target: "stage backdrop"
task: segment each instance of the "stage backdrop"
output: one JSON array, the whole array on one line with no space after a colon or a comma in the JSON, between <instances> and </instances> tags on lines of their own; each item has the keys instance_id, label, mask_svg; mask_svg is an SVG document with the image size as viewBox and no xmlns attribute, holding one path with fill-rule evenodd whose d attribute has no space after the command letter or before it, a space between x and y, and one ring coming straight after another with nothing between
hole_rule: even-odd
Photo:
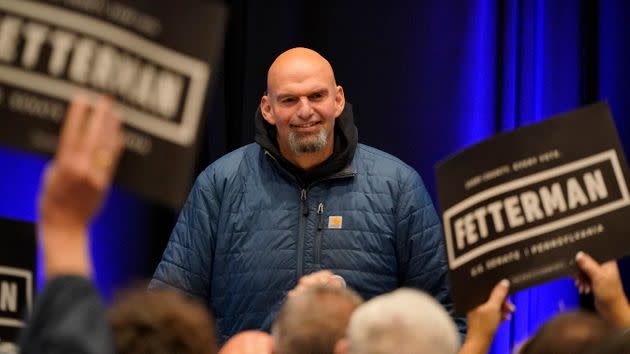
<instances>
[{"instance_id":1,"label":"stage backdrop","mask_svg":"<svg viewBox=\"0 0 630 354\"><path fill-rule=\"evenodd\" d=\"M318 2L286 0L263 2L252 0L229 0L230 14L223 65L218 74L217 98L208 115L207 152L199 161L201 167L228 151L253 141L253 115L265 86L266 71L273 58L284 50L296 45L313 47L329 59L355 110L360 141L392 153L417 169L435 197L433 164L449 154L498 132L509 130L600 99L608 99L624 146L630 143L630 4L623 0L590 1L562 0L554 1L532 0L412 0L392 2L323 0ZM115 188L102 217L96 222L94 247L99 284L106 295L131 278L150 275L173 223L170 214ZM511 321L502 326L493 347L493 353L505 353L533 332L541 323L561 310L575 308L580 301L570 279L543 285L513 296L518 310ZM39 177L44 161L40 158L5 149L0 151L0 215L33 221L35 215L34 203Z\"/></svg>"}]
</instances>

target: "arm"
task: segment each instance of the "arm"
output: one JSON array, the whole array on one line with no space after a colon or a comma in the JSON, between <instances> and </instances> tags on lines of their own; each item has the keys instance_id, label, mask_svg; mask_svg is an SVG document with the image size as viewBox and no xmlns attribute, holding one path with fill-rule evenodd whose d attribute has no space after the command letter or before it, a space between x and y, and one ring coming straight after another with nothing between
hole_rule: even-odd
<instances>
[{"instance_id":1,"label":"arm","mask_svg":"<svg viewBox=\"0 0 630 354\"><path fill-rule=\"evenodd\" d=\"M30 319L20 337L21 353L113 353L109 329L105 316L105 309L97 292L89 279L91 275L91 261L89 253L88 225L102 205L104 197L111 183L115 168L122 149L122 140L119 120L111 108L111 100L101 97L88 118L88 104L84 98L78 96L72 102L61 131L58 149L44 176L39 207L40 214L38 224L45 260L45 271L49 281L42 295L38 298Z\"/></svg>"},{"instance_id":2,"label":"arm","mask_svg":"<svg viewBox=\"0 0 630 354\"><path fill-rule=\"evenodd\" d=\"M594 259L584 252L579 252L576 256L576 260L578 267L582 272L582 276L576 283L579 285L581 292L593 291L596 309L601 316L614 325L623 328L630 328L630 306L623 289L616 260L609 261L599 265Z\"/></svg>"},{"instance_id":3,"label":"arm","mask_svg":"<svg viewBox=\"0 0 630 354\"><path fill-rule=\"evenodd\" d=\"M397 230L397 245L398 253L400 285L413 287L421 289L429 293L445 307L455 322L463 339L466 333L466 319L454 315L454 307L450 295L447 278L448 269L440 222L429 195L419 175L413 171L402 185L401 194L396 213L398 221Z\"/></svg>"},{"instance_id":4,"label":"arm","mask_svg":"<svg viewBox=\"0 0 630 354\"><path fill-rule=\"evenodd\" d=\"M77 97L72 103L61 131L59 145L54 159L45 172L39 204L39 214L38 226L44 253L47 279L60 275L72 274L90 277L91 271L91 263L88 245L88 227L94 216L100 209L113 177L117 162L122 150L122 138L119 118L113 113L111 100L104 98L100 98L87 120L89 106L84 97Z\"/></svg>"},{"instance_id":5,"label":"arm","mask_svg":"<svg viewBox=\"0 0 630 354\"><path fill-rule=\"evenodd\" d=\"M88 278L75 275L60 275L51 280L35 302L33 311L27 325L20 334L19 345L21 354L64 354L69 353L92 354L113 354L114 352L109 325L106 319L106 310L97 291Z\"/></svg>"}]
</instances>

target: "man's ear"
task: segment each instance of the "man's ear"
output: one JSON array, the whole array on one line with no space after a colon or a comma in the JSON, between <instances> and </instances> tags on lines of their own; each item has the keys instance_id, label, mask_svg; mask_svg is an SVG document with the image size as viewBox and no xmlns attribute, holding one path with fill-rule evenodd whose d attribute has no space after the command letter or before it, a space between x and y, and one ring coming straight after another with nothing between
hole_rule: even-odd
<instances>
[{"instance_id":1,"label":"man's ear","mask_svg":"<svg viewBox=\"0 0 630 354\"><path fill-rule=\"evenodd\" d=\"M272 113L271 112L271 106L269 102L269 98L270 99L268 95L264 95L261 99L260 105L261 113L263 117L269 124L274 125L276 123Z\"/></svg>"},{"instance_id":2,"label":"man's ear","mask_svg":"<svg viewBox=\"0 0 630 354\"><path fill-rule=\"evenodd\" d=\"M337 86L336 88L335 101L336 108L335 113L335 117L339 116L343 110L345 106L345 96L343 88L341 86Z\"/></svg>"},{"instance_id":3,"label":"man's ear","mask_svg":"<svg viewBox=\"0 0 630 354\"><path fill-rule=\"evenodd\" d=\"M334 349L334 354L348 354L349 344L348 340L345 337L340 339L336 342Z\"/></svg>"}]
</instances>

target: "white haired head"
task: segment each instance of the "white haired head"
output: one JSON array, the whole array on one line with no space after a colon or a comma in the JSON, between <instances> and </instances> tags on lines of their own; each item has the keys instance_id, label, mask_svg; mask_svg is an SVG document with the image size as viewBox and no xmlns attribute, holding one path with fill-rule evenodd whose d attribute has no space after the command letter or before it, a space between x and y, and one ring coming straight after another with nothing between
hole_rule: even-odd
<instances>
[{"instance_id":1,"label":"white haired head","mask_svg":"<svg viewBox=\"0 0 630 354\"><path fill-rule=\"evenodd\" d=\"M349 354L381 354L390 353L413 354L453 354L457 352L459 347L459 337L455 324L443 306L426 293L414 289L402 288L387 294L376 297L358 307L352 315L347 332Z\"/></svg>"}]
</instances>

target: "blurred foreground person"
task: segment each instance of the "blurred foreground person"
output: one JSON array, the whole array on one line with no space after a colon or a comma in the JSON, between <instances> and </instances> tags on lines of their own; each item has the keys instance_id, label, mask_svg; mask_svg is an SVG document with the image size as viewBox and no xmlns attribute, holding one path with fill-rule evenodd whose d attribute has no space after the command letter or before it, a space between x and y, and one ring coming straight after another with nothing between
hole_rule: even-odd
<instances>
[{"instance_id":1,"label":"blurred foreground person","mask_svg":"<svg viewBox=\"0 0 630 354\"><path fill-rule=\"evenodd\" d=\"M434 299L429 295L415 289L403 288L389 293L375 297L362 305L354 312L348 326L346 338L339 341L336 346L335 354L386 354L390 353L411 354L456 354L459 347L459 335L455 324L445 309Z\"/></svg>"},{"instance_id":2,"label":"blurred foreground person","mask_svg":"<svg viewBox=\"0 0 630 354\"><path fill-rule=\"evenodd\" d=\"M328 286L324 283L313 286L303 286L309 281L302 281L290 297L286 300L272 326L272 333L274 344L274 354L290 354L294 353L307 354L333 354L336 343L344 336L352 314L362 302L361 297L352 290L336 285ZM325 276L321 273L317 274Z\"/></svg>"},{"instance_id":3,"label":"blurred foreground person","mask_svg":"<svg viewBox=\"0 0 630 354\"><path fill-rule=\"evenodd\" d=\"M176 292L166 290L147 293L146 286L137 289L124 292L114 303L108 312L108 320L112 329L116 354L213 354L217 353L215 327L212 319L203 305Z\"/></svg>"},{"instance_id":4,"label":"blurred foreground person","mask_svg":"<svg viewBox=\"0 0 630 354\"><path fill-rule=\"evenodd\" d=\"M596 315L584 312L571 312L558 315L543 325L530 340L521 347L520 354L574 354L585 353L598 347L603 339L608 335L615 332L615 328L604 320Z\"/></svg>"},{"instance_id":5,"label":"blurred foreground person","mask_svg":"<svg viewBox=\"0 0 630 354\"><path fill-rule=\"evenodd\" d=\"M507 299L510 283L506 280L502 280L494 288L487 301L469 312L467 317L468 331L464 344L459 348L459 336L454 323L445 310L429 295L414 289L402 289L374 298L360 306L351 317L346 336L337 342L334 354L386 354L390 353L411 354L484 354L488 352L499 324L514 312L514 307Z\"/></svg>"},{"instance_id":6,"label":"blurred foreground person","mask_svg":"<svg viewBox=\"0 0 630 354\"><path fill-rule=\"evenodd\" d=\"M171 353L195 353L212 354L216 352L213 324L202 305L194 304L179 295L167 292L150 294L145 291L126 294L114 305L109 315L112 325L108 323L105 307L91 281L92 269L89 247L88 227L94 216L100 209L111 183L122 148L122 136L119 118L113 110L111 99L101 97L92 109L84 97L77 97L72 101L61 131L59 145L55 156L45 173L40 197L38 226L45 259L45 268L48 284L36 302L32 315L20 338L19 345L23 354L66 353L92 354Z\"/></svg>"},{"instance_id":7,"label":"blurred foreground person","mask_svg":"<svg viewBox=\"0 0 630 354\"><path fill-rule=\"evenodd\" d=\"M230 338L220 350L218 354L273 354L273 339L268 333L261 331L251 330L241 332Z\"/></svg>"}]
</instances>

